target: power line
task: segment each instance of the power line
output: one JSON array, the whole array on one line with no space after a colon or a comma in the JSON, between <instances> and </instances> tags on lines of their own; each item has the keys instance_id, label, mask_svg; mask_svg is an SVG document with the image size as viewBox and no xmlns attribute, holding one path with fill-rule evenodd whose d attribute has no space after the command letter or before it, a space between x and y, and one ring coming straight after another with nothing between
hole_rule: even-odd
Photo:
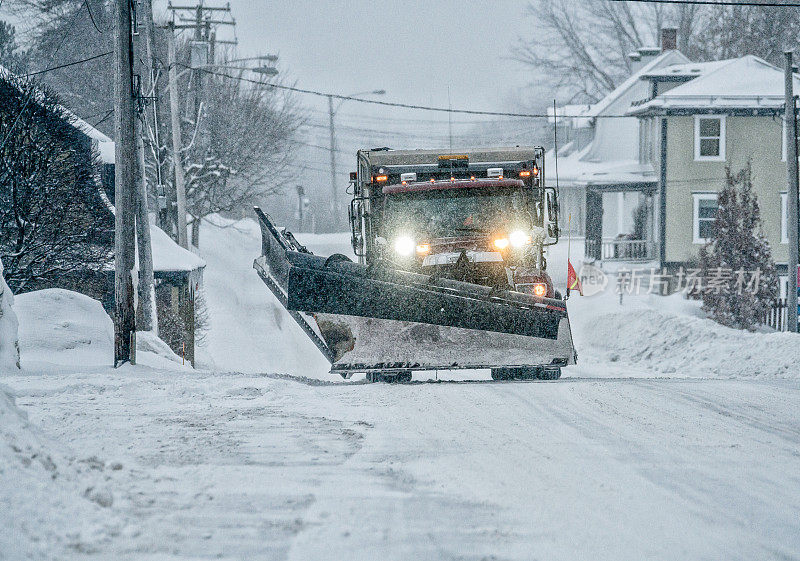
<instances>
[{"instance_id":1,"label":"power line","mask_svg":"<svg viewBox=\"0 0 800 561\"><path fill-rule=\"evenodd\" d=\"M94 124L93 127L97 127L98 126L104 122L110 117L114 114L115 110L112 107L105 115L102 119Z\"/></svg>"},{"instance_id":2,"label":"power line","mask_svg":"<svg viewBox=\"0 0 800 561\"><path fill-rule=\"evenodd\" d=\"M357 119L381 122L389 121L396 122L417 123L447 126L449 121L432 119L416 118L388 117L373 115L359 114L336 111L336 117L346 117L349 119ZM485 120L454 120L451 124L458 125L462 125L491 124L499 122L494 119L487 119ZM310 108L306 108L305 111L316 113L323 115L327 118L329 111Z\"/></svg>"},{"instance_id":3,"label":"power line","mask_svg":"<svg viewBox=\"0 0 800 561\"><path fill-rule=\"evenodd\" d=\"M278 89L310 95L358 102L391 107L449 113L491 116L528 118L553 118L550 114L522 113L457 109L393 102L388 102L342 95L278 84L267 83L263 81L249 79L242 76L234 76L205 68L194 67L177 62L175 64L187 69L230 79L251 83L265 87ZM592 118L630 118L630 115L597 115ZM562 118L577 118L586 117L585 115L558 115Z\"/></svg>"},{"instance_id":4,"label":"power line","mask_svg":"<svg viewBox=\"0 0 800 561\"><path fill-rule=\"evenodd\" d=\"M100 29L96 22L94 17L90 6L88 0L84 0L84 5L86 8L91 22L95 28L100 34L104 34L104 31Z\"/></svg>"},{"instance_id":5,"label":"power line","mask_svg":"<svg viewBox=\"0 0 800 561\"><path fill-rule=\"evenodd\" d=\"M53 67L30 73L22 75L22 77L29 77L42 74L53 71L81 64L107 56L113 54L113 51L109 51L104 53L103 53L84 59L67 63Z\"/></svg>"},{"instance_id":6,"label":"power line","mask_svg":"<svg viewBox=\"0 0 800 561\"><path fill-rule=\"evenodd\" d=\"M341 135L363 139L364 135L379 138L399 138L421 140L449 140L450 135L433 132L413 132L384 129L377 129L339 125ZM509 138L513 137L523 139L530 137L535 131L524 129L503 129L494 134L488 131L481 131L452 135L454 139L469 140L476 138ZM301 126L324 130L328 130L329 125L308 122Z\"/></svg>"},{"instance_id":7,"label":"power line","mask_svg":"<svg viewBox=\"0 0 800 561\"><path fill-rule=\"evenodd\" d=\"M800 8L800 3L791 2L787 3L775 2L740 1L730 0L608 0L614 2L648 3L663 4L681 4L694 5L727 6L741 6L764 7Z\"/></svg>"}]
</instances>

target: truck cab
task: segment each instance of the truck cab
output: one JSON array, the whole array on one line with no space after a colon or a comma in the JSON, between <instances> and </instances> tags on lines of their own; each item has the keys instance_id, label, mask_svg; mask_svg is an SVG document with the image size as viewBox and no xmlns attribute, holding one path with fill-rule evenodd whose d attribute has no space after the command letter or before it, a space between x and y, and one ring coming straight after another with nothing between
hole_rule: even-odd
<instances>
[{"instance_id":1,"label":"truck cab","mask_svg":"<svg viewBox=\"0 0 800 561\"><path fill-rule=\"evenodd\" d=\"M359 171L351 175L354 195L350 211L353 247L363 264L393 268L551 298L556 296L552 281L546 271L545 248L558 240L556 191L543 188L544 152L543 148L501 148L457 153L427 150L402 151L372 150L358 152Z\"/></svg>"}]
</instances>

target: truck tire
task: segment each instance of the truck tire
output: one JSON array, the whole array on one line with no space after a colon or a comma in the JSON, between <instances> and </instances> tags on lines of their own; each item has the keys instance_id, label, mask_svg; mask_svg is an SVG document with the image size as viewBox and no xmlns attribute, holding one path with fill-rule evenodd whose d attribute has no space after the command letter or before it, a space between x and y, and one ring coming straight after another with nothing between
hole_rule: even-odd
<instances>
[{"instance_id":1,"label":"truck tire","mask_svg":"<svg viewBox=\"0 0 800 561\"><path fill-rule=\"evenodd\" d=\"M506 380L511 379L512 375L511 373L511 369L507 368L491 368L491 376L493 380Z\"/></svg>"},{"instance_id":2,"label":"truck tire","mask_svg":"<svg viewBox=\"0 0 800 561\"><path fill-rule=\"evenodd\" d=\"M387 383L409 383L412 379L412 372L410 371L401 371L383 372L379 371L375 372L368 372L366 375L366 381L372 383L380 382Z\"/></svg>"},{"instance_id":3,"label":"truck tire","mask_svg":"<svg viewBox=\"0 0 800 561\"><path fill-rule=\"evenodd\" d=\"M557 379L555 378L549 378L545 377L545 367L539 366L534 366L530 367L508 367L494 368L491 370L492 380L523 380L546 379Z\"/></svg>"},{"instance_id":4,"label":"truck tire","mask_svg":"<svg viewBox=\"0 0 800 561\"><path fill-rule=\"evenodd\" d=\"M542 368L540 373L538 377L543 380L556 380L560 378L561 374L561 367L557 366L546 366Z\"/></svg>"}]
</instances>

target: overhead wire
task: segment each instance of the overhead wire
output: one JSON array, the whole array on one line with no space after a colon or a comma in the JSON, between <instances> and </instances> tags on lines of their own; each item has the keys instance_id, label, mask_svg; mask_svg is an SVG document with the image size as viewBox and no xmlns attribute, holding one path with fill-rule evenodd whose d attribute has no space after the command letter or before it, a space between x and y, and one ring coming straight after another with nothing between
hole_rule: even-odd
<instances>
[{"instance_id":1,"label":"overhead wire","mask_svg":"<svg viewBox=\"0 0 800 561\"><path fill-rule=\"evenodd\" d=\"M96 22L90 6L88 0L84 0L83 4L86 8L91 22L95 28L100 34L104 34L104 31L100 29Z\"/></svg>"},{"instance_id":2,"label":"overhead wire","mask_svg":"<svg viewBox=\"0 0 800 561\"><path fill-rule=\"evenodd\" d=\"M0 152L1 154L12 133L16 128L28 106L35 96L29 94L26 100L6 134L0 144ZM68 25L66 32L64 32L59 43L53 53L54 57L65 43L74 27ZM74 23L74 19L80 11L76 11L72 18L70 23ZM28 77L27 75L23 77Z\"/></svg>"},{"instance_id":3,"label":"overhead wire","mask_svg":"<svg viewBox=\"0 0 800 561\"><path fill-rule=\"evenodd\" d=\"M264 87L304 94L358 102L382 106L447 113L492 116L527 118L553 118L549 113L526 113L457 109L396 102L389 102L343 95L278 84L269 83L262 80L256 80L212 70L207 68L195 67L177 62L175 64L183 68L221 77L250 83ZM629 115L597 115L592 118L629 118ZM578 118L587 116L578 114L579 115L558 115L563 118Z\"/></svg>"},{"instance_id":4,"label":"overhead wire","mask_svg":"<svg viewBox=\"0 0 800 561\"><path fill-rule=\"evenodd\" d=\"M113 51L108 51L87 58L62 64L57 66L48 68L41 70L21 75L21 77L29 77L42 74L61 69L81 64L107 56L113 54Z\"/></svg>"},{"instance_id":5,"label":"overhead wire","mask_svg":"<svg viewBox=\"0 0 800 561\"><path fill-rule=\"evenodd\" d=\"M728 0L608 0L614 2L648 3L661 4L683 4L692 5L729 6L775 7L786 8L800 8L800 3L794 2L785 2L787 3L775 2L742 1Z\"/></svg>"}]
</instances>

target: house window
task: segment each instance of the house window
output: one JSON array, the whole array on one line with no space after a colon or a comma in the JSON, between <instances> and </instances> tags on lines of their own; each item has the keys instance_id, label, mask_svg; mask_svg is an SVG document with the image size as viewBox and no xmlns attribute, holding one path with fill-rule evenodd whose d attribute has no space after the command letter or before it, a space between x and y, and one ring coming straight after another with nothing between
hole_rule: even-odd
<instances>
[{"instance_id":1,"label":"house window","mask_svg":"<svg viewBox=\"0 0 800 561\"><path fill-rule=\"evenodd\" d=\"M788 244L788 193L781 193L781 244Z\"/></svg>"},{"instance_id":2,"label":"house window","mask_svg":"<svg viewBox=\"0 0 800 561\"><path fill-rule=\"evenodd\" d=\"M695 161L725 161L725 128L726 122L724 116L695 116Z\"/></svg>"},{"instance_id":3,"label":"house window","mask_svg":"<svg viewBox=\"0 0 800 561\"><path fill-rule=\"evenodd\" d=\"M785 162L787 158L787 149L788 129L787 123L785 119L782 119L782 145L781 160ZM797 132L800 139L800 125Z\"/></svg>"},{"instance_id":4,"label":"house window","mask_svg":"<svg viewBox=\"0 0 800 561\"><path fill-rule=\"evenodd\" d=\"M718 206L716 193L696 193L692 195L694 200L693 211L693 244L705 244L713 237L715 229L715 223Z\"/></svg>"}]
</instances>

